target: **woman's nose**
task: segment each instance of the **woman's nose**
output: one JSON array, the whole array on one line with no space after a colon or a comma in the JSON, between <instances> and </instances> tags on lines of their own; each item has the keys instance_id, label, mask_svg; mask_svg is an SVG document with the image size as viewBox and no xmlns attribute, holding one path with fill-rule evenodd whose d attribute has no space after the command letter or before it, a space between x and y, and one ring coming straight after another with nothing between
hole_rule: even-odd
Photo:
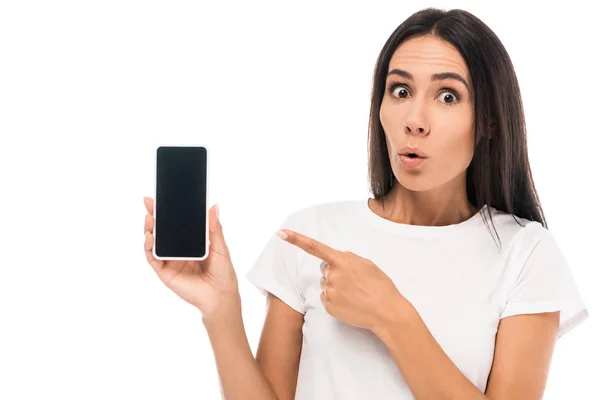
<instances>
[{"instance_id":1,"label":"woman's nose","mask_svg":"<svg viewBox=\"0 0 600 400\"><path fill-rule=\"evenodd\" d=\"M425 106L421 104L413 104L411 109L406 117L405 124L405 133L409 134L418 135L425 135L429 133L429 126L426 121L424 113L425 112L424 108Z\"/></svg>"},{"instance_id":2,"label":"woman's nose","mask_svg":"<svg viewBox=\"0 0 600 400\"><path fill-rule=\"evenodd\" d=\"M412 134L425 135L429 133L429 127L425 124L422 122L417 121L413 120L411 120L406 122L405 131L408 134Z\"/></svg>"}]
</instances>

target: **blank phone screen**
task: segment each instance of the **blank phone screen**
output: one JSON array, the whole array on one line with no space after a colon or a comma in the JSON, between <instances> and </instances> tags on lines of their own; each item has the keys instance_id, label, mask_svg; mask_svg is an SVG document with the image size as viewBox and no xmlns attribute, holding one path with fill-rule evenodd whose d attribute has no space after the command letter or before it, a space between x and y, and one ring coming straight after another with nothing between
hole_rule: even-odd
<instances>
[{"instance_id":1,"label":"blank phone screen","mask_svg":"<svg viewBox=\"0 0 600 400\"><path fill-rule=\"evenodd\" d=\"M155 211L156 224L155 239L155 251L158 257L188 257L201 258L206 254L206 239L207 175L207 151L205 147L172 147L162 146L157 148L156 171L156 188Z\"/></svg>"}]
</instances>

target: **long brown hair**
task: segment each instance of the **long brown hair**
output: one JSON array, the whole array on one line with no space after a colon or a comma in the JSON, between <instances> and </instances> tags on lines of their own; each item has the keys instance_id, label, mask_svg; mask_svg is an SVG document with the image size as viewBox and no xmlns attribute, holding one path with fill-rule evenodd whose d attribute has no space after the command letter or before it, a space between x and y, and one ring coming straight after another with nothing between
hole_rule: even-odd
<instances>
[{"instance_id":1,"label":"long brown hair","mask_svg":"<svg viewBox=\"0 0 600 400\"><path fill-rule=\"evenodd\" d=\"M390 191L395 180L388 153L383 128L379 118L379 113L385 90L385 83L391 57L399 45L409 38L427 35L434 35L454 45L464 59L471 76L474 100L475 134L476 145L472 161L467 170L467 195L469 202L479 209L486 205L508 213L522 226L515 216L538 222L548 228L533 180L528 157L525 119L519 85L510 57L499 39L489 27L469 12L457 9L446 11L428 7L413 14L395 29L384 45L377 59L374 70L369 125L369 186L375 199L380 200ZM486 206L488 219L493 223L490 210Z\"/></svg>"}]
</instances>

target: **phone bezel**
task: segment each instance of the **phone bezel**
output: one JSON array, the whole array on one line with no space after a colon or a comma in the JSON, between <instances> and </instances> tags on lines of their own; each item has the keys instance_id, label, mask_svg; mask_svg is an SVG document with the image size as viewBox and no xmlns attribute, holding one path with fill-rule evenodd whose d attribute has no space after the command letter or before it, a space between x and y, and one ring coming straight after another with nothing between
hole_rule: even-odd
<instances>
[{"instance_id":1,"label":"phone bezel","mask_svg":"<svg viewBox=\"0 0 600 400\"><path fill-rule=\"evenodd\" d=\"M209 236L209 213L208 194L210 170L210 149L205 145L200 144L190 145L166 144L161 144L155 149L154 160L155 167L154 188L154 216L153 239L152 255L158 260L191 260L202 261L208 258L209 254L210 241ZM158 150L162 147L203 147L206 151L206 172L205 203L206 205L205 210L206 214L205 235L205 254L201 257L162 257L157 255L155 250L156 248L156 223L157 219L156 216L158 212L158 205L156 200L157 196L157 184Z\"/></svg>"}]
</instances>

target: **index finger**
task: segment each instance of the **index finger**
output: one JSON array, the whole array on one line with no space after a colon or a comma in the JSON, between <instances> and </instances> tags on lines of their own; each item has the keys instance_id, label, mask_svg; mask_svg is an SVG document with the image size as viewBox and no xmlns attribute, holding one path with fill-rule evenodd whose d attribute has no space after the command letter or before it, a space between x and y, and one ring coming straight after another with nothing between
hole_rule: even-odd
<instances>
[{"instance_id":1,"label":"index finger","mask_svg":"<svg viewBox=\"0 0 600 400\"><path fill-rule=\"evenodd\" d=\"M340 254L340 251L336 250L312 238L306 236L297 232L292 231L285 229L279 230L288 236L281 238L294 245L328 263L333 264Z\"/></svg>"}]
</instances>

